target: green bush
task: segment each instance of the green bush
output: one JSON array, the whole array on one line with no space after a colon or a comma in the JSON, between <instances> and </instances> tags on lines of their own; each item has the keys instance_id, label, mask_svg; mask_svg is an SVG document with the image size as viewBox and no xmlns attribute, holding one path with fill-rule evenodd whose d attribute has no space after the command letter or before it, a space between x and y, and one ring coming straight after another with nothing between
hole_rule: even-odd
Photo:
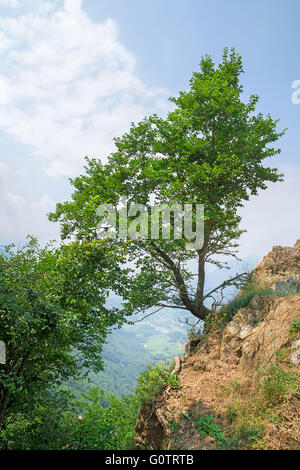
<instances>
[{"instance_id":1,"label":"green bush","mask_svg":"<svg viewBox=\"0 0 300 470\"><path fill-rule=\"evenodd\" d=\"M216 445L221 449L227 449L234 446L235 438L226 439L222 431L221 425L215 422L213 416L207 415L209 416L201 416L194 420L194 424L196 427L198 432L202 438L207 434L210 436L215 438Z\"/></svg>"},{"instance_id":2,"label":"green bush","mask_svg":"<svg viewBox=\"0 0 300 470\"><path fill-rule=\"evenodd\" d=\"M236 406L229 406L227 409L226 415L229 422L230 423L232 423L234 421L237 416L238 412L238 407Z\"/></svg>"},{"instance_id":3,"label":"green bush","mask_svg":"<svg viewBox=\"0 0 300 470\"><path fill-rule=\"evenodd\" d=\"M152 403L167 384L169 379L170 373L174 366L174 360L170 363L153 363L153 365L149 364L144 372L141 373L137 380L137 387L135 387L135 392L138 399L140 403Z\"/></svg>"},{"instance_id":4,"label":"green bush","mask_svg":"<svg viewBox=\"0 0 300 470\"><path fill-rule=\"evenodd\" d=\"M248 288L242 291L240 295L228 303L224 308L227 315L228 320L231 320L238 310L247 306L255 295L265 296L269 296L274 295L274 291L270 288L265 287L253 286L252 288Z\"/></svg>"},{"instance_id":5,"label":"green bush","mask_svg":"<svg viewBox=\"0 0 300 470\"><path fill-rule=\"evenodd\" d=\"M296 333L300 331L300 318L298 318L294 319L291 323L290 328L290 332L291 334Z\"/></svg>"},{"instance_id":6,"label":"green bush","mask_svg":"<svg viewBox=\"0 0 300 470\"><path fill-rule=\"evenodd\" d=\"M42 403L33 404L30 410L15 412L7 414L0 430L0 450L59 450L64 448L68 444L69 436L71 436L77 421L78 421L76 413L65 404L51 399L47 399Z\"/></svg>"},{"instance_id":7,"label":"green bush","mask_svg":"<svg viewBox=\"0 0 300 470\"><path fill-rule=\"evenodd\" d=\"M110 394L106 394L98 387L93 387L87 394L83 394L84 401L78 403L82 410L82 414L77 420L76 426L70 436L68 448L79 450L129 450L135 447L134 434L136 421L139 410L139 405L137 399L134 395L127 395L120 398Z\"/></svg>"},{"instance_id":8,"label":"green bush","mask_svg":"<svg viewBox=\"0 0 300 470\"><path fill-rule=\"evenodd\" d=\"M252 443L258 440L262 437L264 429L263 425L259 426L250 426L246 424L242 424L236 431L236 433L237 437L247 443Z\"/></svg>"},{"instance_id":9,"label":"green bush","mask_svg":"<svg viewBox=\"0 0 300 470\"><path fill-rule=\"evenodd\" d=\"M175 390L180 389L181 386L178 374L179 373L175 372L171 374L168 379L168 386L169 384L171 388Z\"/></svg>"},{"instance_id":10,"label":"green bush","mask_svg":"<svg viewBox=\"0 0 300 470\"><path fill-rule=\"evenodd\" d=\"M295 393L299 392L299 378L294 371L285 370L277 364L275 366L273 363L266 373L262 387L263 394L268 404L276 405L276 404L281 402L288 398Z\"/></svg>"},{"instance_id":11,"label":"green bush","mask_svg":"<svg viewBox=\"0 0 300 470\"><path fill-rule=\"evenodd\" d=\"M257 295L266 296L275 295L275 291L269 287L261 285L256 283L250 275L241 289L239 295L228 302L228 304L224 305L217 311L213 311L206 317L205 322L204 333L206 334L219 329L223 329L229 321L231 321L234 316L238 311L240 309L246 307L254 296Z\"/></svg>"},{"instance_id":12,"label":"green bush","mask_svg":"<svg viewBox=\"0 0 300 470\"><path fill-rule=\"evenodd\" d=\"M203 332L205 335L217 330L223 329L226 325L235 315L241 308L246 308L255 295L266 297L270 296L274 297L289 296L298 293L298 284L293 285L290 281L283 281L274 289L266 285L257 283L250 275L242 287L238 296L234 298L225 305L222 306L219 310L210 312L206 317ZM199 337L203 333L201 328L192 327L188 332L188 336L189 340ZM298 331L300 320L296 320L292 331Z\"/></svg>"},{"instance_id":13,"label":"green bush","mask_svg":"<svg viewBox=\"0 0 300 470\"><path fill-rule=\"evenodd\" d=\"M228 304L222 307L220 311L224 317L224 312L226 313L227 321L230 321L240 308L245 308L249 304L253 297L257 295L265 297L270 296L275 297L288 296L293 295L298 292L297 286L293 286L289 284L284 284L284 282L279 286L274 289L266 285L260 284L255 281L250 275L242 288L239 295L228 303Z\"/></svg>"},{"instance_id":14,"label":"green bush","mask_svg":"<svg viewBox=\"0 0 300 470\"><path fill-rule=\"evenodd\" d=\"M134 436L135 426L139 408L138 402L135 396L128 395L121 398L108 395L98 387L94 387L88 392L82 395L83 399L77 402L77 408L67 411L51 402L33 407L30 413L14 413L7 417L3 426L0 431L0 450L7 450L131 450L135 447Z\"/></svg>"},{"instance_id":15,"label":"green bush","mask_svg":"<svg viewBox=\"0 0 300 470\"><path fill-rule=\"evenodd\" d=\"M187 332L188 338L189 341L200 337L203 329L201 325L201 327L192 326Z\"/></svg>"}]
</instances>

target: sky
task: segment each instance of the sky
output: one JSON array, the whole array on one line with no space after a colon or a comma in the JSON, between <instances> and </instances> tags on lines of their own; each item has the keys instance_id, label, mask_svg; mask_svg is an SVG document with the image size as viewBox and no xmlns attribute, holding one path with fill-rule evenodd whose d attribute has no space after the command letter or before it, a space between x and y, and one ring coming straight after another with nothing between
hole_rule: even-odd
<instances>
[{"instance_id":1,"label":"sky","mask_svg":"<svg viewBox=\"0 0 300 470\"><path fill-rule=\"evenodd\" d=\"M300 115L300 69L299 44L300 2L296 0L225 0L125 0L0 0L0 220L0 244L23 241L27 234L37 235L42 243L59 237L59 226L48 221L47 214L55 208L55 203L70 199L71 189L69 179L83 173L84 155L104 159L114 149L113 138L127 131L132 121L136 122L153 112L164 116L170 108L168 98L187 88L192 72L198 70L201 57L208 52L216 63L221 59L224 47L234 47L242 55L245 72L242 77L245 101L252 92L260 97L257 110L279 120L278 129L289 128L280 142L281 154L268 162L286 175L283 183L271 184L269 188L250 200L240 212L242 217L241 228L248 230L240 239L240 256L265 255L275 245L292 246L300 236L299 194L300 166L298 159Z\"/></svg>"}]
</instances>

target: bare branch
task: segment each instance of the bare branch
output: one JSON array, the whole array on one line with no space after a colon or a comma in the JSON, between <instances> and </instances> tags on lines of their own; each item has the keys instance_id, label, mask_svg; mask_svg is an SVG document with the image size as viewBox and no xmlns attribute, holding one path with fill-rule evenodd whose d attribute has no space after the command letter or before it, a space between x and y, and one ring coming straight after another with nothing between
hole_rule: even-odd
<instances>
[{"instance_id":1,"label":"bare branch","mask_svg":"<svg viewBox=\"0 0 300 470\"><path fill-rule=\"evenodd\" d=\"M148 317L156 313L164 308L163 306L158 309L148 314L141 319L137 320L134 322L132 323L135 324L142 321Z\"/></svg>"},{"instance_id":2,"label":"bare branch","mask_svg":"<svg viewBox=\"0 0 300 470\"><path fill-rule=\"evenodd\" d=\"M206 294L204 295L203 299L205 299L212 296L211 295L211 294L225 287L232 285L234 285L237 280L249 274L246 272L244 272L226 281L225 281L221 284Z\"/></svg>"}]
</instances>

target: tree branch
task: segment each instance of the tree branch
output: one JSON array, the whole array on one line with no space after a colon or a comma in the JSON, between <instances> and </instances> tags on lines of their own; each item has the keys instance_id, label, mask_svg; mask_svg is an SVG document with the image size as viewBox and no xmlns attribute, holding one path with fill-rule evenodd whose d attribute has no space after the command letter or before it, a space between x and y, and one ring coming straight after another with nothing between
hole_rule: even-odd
<instances>
[{"instance_id":1,"label":"tree branch","mask_svg":"<svg viewBox=\"0 0 300 470\"><path fill-rule=\"evenodd\" d=\"M244 272L226 281L225 281L221 284L206 294L204 295L204 299L206 299L212 295L210 294L212 294L222 288L234 284L235 281L244 276L249 274L246 272Z\"/></svg>"}]
</instances>

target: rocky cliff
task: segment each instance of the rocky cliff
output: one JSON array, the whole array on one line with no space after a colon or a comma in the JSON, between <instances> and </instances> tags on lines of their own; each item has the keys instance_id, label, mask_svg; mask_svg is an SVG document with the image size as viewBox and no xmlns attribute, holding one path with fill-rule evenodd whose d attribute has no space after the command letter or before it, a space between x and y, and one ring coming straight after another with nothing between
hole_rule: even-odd
<instances>
[{"instance_id":1,"label":"rocky cliff","mask_svg":"<svg viewBox=\"0 0 300 470\"><path fill-rule=\"evenodd\" d=\"M143 406L136 425L136 445L138 449L201 449L205 450L230 448L237 449L300 449L300 293L300 240L292 247L275 247L253 271L252 276L257 288L248 304L239 310L232 319L223 329L195 339L193 344L189 343L185 357L177 361L177 371L180 387L174 388L167 386L152 405Z\"/></svg>"}]
</instances>

